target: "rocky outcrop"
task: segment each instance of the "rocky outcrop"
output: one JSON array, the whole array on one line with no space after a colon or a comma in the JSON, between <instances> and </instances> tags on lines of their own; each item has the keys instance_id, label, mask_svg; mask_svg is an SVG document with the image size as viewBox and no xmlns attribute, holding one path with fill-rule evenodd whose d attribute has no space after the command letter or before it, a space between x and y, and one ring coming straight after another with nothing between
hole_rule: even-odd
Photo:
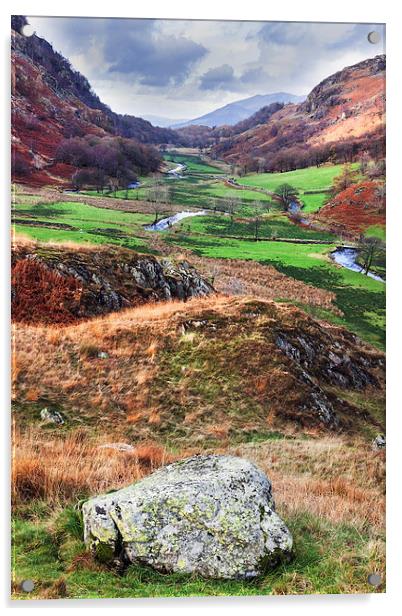
<instances>
[{"instance_id":1,"label":"rocky outcrop","mask_svg":"<svg viewBox=\"0 0 402 616\"><path fill-rule=\"evenodd\" d=\"M212 293L214 288L191 266L185 261L177 263L167 259L159 259L150 255L138 254L130 250L112 248L72 250L60 246L56 247L41 246L36 248L22 247L16 248L12 257L13 274L12 295L13 316L15 320L34 322L42 322L45 316L51 318L53 322L71 321L103 314L144 303L178 298L183 300ZM49 295L46 280L46 271L52 275L52 290L58 286L54 276L55 272L60 278L60 283L68 281L71 287L68 296L59 297L53 292ZM47 304L53 296L58 305L53 311ZM64 310L60 312L60 301L64 302ZM23 305L24 311L18 310ZM29 297L34 305L30 305Z\"/></svg>"},{"instance_id":2,"label":"rocky outcrop","mask_svg":"<svg viewBox=\"0 0 402 616\"><path fill-rule=\"evenodd\" d=\"M253 578L282 561L290 558L292 546L292 536L282 520L276 513L270 481L259 469L245 459L229 456L208 455L189 458L169 465L155 472L144 480L113 493L92 498L83 505L83 512L86 544L99 559L106 560L118 559L127 563L143 563L165 573L179 572L196 574L209 578L244 579Z\"/></svg>"}]
</instances>

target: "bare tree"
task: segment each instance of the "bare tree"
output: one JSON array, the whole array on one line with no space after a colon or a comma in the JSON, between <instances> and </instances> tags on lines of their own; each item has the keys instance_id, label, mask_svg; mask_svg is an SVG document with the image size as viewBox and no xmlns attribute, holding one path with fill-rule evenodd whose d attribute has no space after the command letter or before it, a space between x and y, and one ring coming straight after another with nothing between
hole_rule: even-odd
<instances>
[{"instance_id":1,"label":"bare tree","mask_svg":"<svg viewBox=\"0 0 402 616\"><path fill-rule=\"evenodd\" d=\"M385 243L381 239L374 237L362 237L359 242L358 247L359 257L363 264L362 270L366 276L369 272L371 267L375 261L385 259Z\"/></svg>"},{"instance_id":2,"label":"bare tree","mask_svg":"<svg viewBox=\"0 0 402 616\"><path fill-rule=\"evenodd\" d=\"M229 196L225 198L224 203L224 211L228 213L230 217L231 223L230 227L231 226L233 225L236 211L238 210L241 204L241 200L236 196Z\"/></svg>"},{"instance_id":3,"label":"bare tree","mask_svg":"<svg viewBox=\"0 0 402 616\"><path fill-rule=\"evenodd\" d=\"M263 217L264 211L267 212L269 211L269 205L270 204L258 201L254 201L252 205L252 212L251 223L253 228L254 236L255 241L258 241L259 237L261 223L263 222Z\"/></svg>"},{"instance_id":4,"label":"bare tree","mask_svg":"<svg viewBox=\"0 0 402 616\"><path fill-rule=\"evenodd\" d=\"M155 215L154 224L158 222L160 215L165 211L170 199L170 191L169 187L165 184L161 182L156 182L152 187L149 193L149 198L152 203L152 209Z\"/></svg>"}]
</instances>

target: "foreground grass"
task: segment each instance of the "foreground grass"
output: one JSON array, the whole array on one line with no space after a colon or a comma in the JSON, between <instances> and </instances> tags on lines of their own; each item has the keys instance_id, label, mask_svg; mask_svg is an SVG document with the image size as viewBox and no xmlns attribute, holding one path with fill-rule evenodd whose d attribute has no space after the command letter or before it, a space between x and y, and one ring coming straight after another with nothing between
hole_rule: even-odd
<instances>
[{"instance_id":1,"label":"foreground grass","mask_svg":"<svg viewBox=\"0 0 402 616\"><path fill-rule=\"evenodd\" d=\"M293 534L295 552L293 561L274 570L251 582L216 580L209 580L187 575L164 575L139 565L132 565L122 573L95 562L83 543L82 521L77 504L91 495L120 487L140 478L169 459L158 456L158 448L140 447L135 455L98 448L102 439L84 438L76 432L64 438L55 432L41 435L37 432L17 437L17 444L23 439L22 450L32 452L24 439L35 437L33 442L40 448L31 457L31 475L23 475L20 460L14 468L20 479L14 481L14 516L12 537L13 581L14 597L19 599L42 598L64 598L167 597L201 595L246 595L383 592L384 584L375 590L367 584L369 573L379 572L384 579L385 565L384 529L384 454L371 452L370 444L360 439L354 441L344 436L297 437L241 445L226 451L254 461L272 479L277 509ZM53 465L43 465L47 479L35 470L35 454L40 465L44 439L52 453ZM36 588L32 594L22 593L20 585L23 579L33 579ZM110 433L102 440L114 440Z\"/></svg>"},{"instance_id":2,"label":"foreground grass","mask_svg":"<svg viewBox=\"0 0 402 616\"><path fill-rule=\"evenodd\" d=\"M36 508L46 510L40 515L35 513L35 505L21 517L16 517L13 528L13 547L14 597L19 599L58 598L115 598L208 596L332 593L363 593L374 592L367 582L368 575L374 571L384 572L384 560L382 536L364 533L348 524L331 524L306 512L291 516L286 521L294 535L295 555L292 563L282 566L254 581L249 582L239 581L209 580L181 574L168 575L158 573L149 568L138 565L130 565L122 575L95 562L86 552L82 539L82 527L77 513L71 508L48 521L46 506L38 502ZM19 586L24 579L32 579L36 585L34 591L28 595L20 590ZM379 592L385 590L383 586L374 591Z\"/></svg>"}]
</instances>

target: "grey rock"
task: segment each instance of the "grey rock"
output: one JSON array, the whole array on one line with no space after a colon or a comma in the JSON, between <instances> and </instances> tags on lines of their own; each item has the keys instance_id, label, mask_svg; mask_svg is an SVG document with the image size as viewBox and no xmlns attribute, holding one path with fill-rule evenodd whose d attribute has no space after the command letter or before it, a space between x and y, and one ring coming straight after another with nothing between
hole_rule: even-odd
<instances>
[{"instance_id":1,"label":"grey rock","mask_svg":"<svg viewBox=\"0 0 402 616\"><path fill-rule=\"evenodd\" d=\"M165 466L139 482L112 493L95 497L84 503L82 507L84 522L84 540L94 555L103 560L146 564L161 572L178 572L193 573L209 578L242 579L254 578L280 562L289 560L292 548L292 535L276 512L270 482L263 472L247 460L230 456L207 455L193 457Z\"/></svg>"},{"instance_id":2,"label":"grey rock","mask_svg":"<svg viewBox=\"0 0 402 616\"><path fill-rule=\"evenodd\" d=\"M42 420L54 423L58 425L62 425L66 422L65 421L62 415L59 411L45 407L41 410L40 415Z\"/></svg>"},{"instance_id":3,"label":"grey rock","mask_svg":"<svg viewBox=\"0 0 402 616\"><path fill-rule=\"evenodd\" d=\"M125 452L133 451L134 449L135 448L131 445L124 443L107 443L100 446L99 445L99 449L110 449L118 451Z\"/></svg>"},{"instance_id":4,"label":"grey rock","mask_svg":"<svg viewBox=\"0 0 402 616\"><path fill-rule=\"evenodd\" d=\"M386 438L384 434L380 434L375 437L375 438L372 443L372 446L373 450L385 449L386 447Z\"/></svg>"}]
</instances>

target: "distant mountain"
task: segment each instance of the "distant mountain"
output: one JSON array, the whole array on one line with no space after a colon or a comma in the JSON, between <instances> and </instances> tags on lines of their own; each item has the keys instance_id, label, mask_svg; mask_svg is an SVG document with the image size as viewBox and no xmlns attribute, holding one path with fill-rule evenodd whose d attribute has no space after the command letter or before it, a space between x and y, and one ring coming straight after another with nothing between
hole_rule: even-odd
<instances>
[{"instance_id":1,"label":"distant mountain","mask_svg":"<svg viewBox=\"0 0 402 616\"><path fill-rule=\"evenodd\" d=\"M305 97L282 92L272 93L273 94L258 95L232 102L211 112L197 118L183 122L172 124L171 127L176 129L191 125L203 125L211 127L216 126L233 125L249 117L260 109L273 103L297 103L303 101Z\"/></svg>"},{"instance_id":2,"label":"distant mountain","mask_svg":"<svg viewBox=\"0 0 402 616\"><path fill-rule=\"evenodd\" d=\"M178 119L170 118L151 114L147 114L142 116L141 117L154 125L154 126L168 128L178 124L185 123L189 121L188 119L184 118Z\"/></svg>"}]
</instances>

